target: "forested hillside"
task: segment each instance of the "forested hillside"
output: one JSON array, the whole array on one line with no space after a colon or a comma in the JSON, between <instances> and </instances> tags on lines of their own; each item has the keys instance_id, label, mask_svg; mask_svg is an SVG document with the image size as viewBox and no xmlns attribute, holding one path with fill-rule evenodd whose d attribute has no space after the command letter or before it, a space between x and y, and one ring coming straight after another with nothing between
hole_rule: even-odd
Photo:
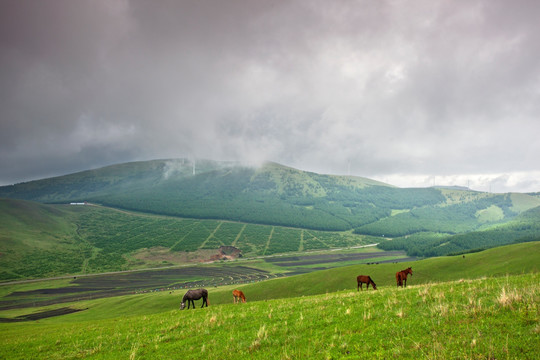
<instances>
[{"instance_id":1,"label":"forested hillside","mask_svg":"<svg viewBox=\"0 0 540 360\"><path fill-rule=\"evenodd\" d=\"M106 213L102 210L87 211L58 207L33 207L27 203L3 202L3 208L27 209L28 213L12 210L0 214L3 220L1 229L3 260L13 265L1 275L3 279L66 272L64 265L79 272L116 270L148 265L147 261L133 256L140 249L161 247L170 252L190 252L216 249L221 246L235 244L246 256L253 256L358 245L369 237L383 249L403 249L413 256L433 256L484 248L530 239L537 239L540 233L538 212L540 197L526 194L496 194L451 188L399 188L361 177L325 175L302 171L270 162L257 168L234 163L200 160L175 159L128 163L63 176L0 187L0 198L23 199L57 205L73 202L87 202L140 213L172 217L167 220ZM42 226L38 220L43 212L60 214ZM22 240L28 252L16 251ZM11 221L15 212L20 215L19 221ZM28 226L13 227L9 224L24 224L23 218ZM167 258L155 265L167 265ZM46 239L53 241L42 246Z\"/></svg>"},{"instance_id":2,"label":"forested hillside","mask_svg":"<svg viewBox=\"0 0 540 360\"><path fill-rule=\"evenodd\" d=\"M377 239L348 232L332 232L205 219L190 219L133 213L102 207L59 204L49 205L22 200L0 199L0 281L57 276L69 274L73 275L169 266L212 260L222 246L234 246L243 257L267 256L277 254L351 247L375 243Z\"/></svg>"},{"instance_id":3,"label":"forested hillside","mask_svg":"<svg viewBox=\"0 0 540 360\"><path fill-rule=\"evenodd\" d=\"M151 213L202 219L221 219L263 224L336 231L354 230L360 234L402 236L419 232L430 231L452 234L476 230L485 225L508 221L524 210L540 205L540 199L524 194L518 201L509 194L489 194L470 191L450 191L434 188L402 189L360 177L323 175L294 169L272 163L259 167L251 167L238 164L202 160L195 163L186 159L160 160L122 164L59 177L0 187L0 197L16 198L51 203L62 203L74 201L88 201L113 207Z\"/></svg>"},{"instance_id":4,"label":"forested hillside","mask_svg":"<svg viewBox=\"0 0 540 360\"><path fill-rule=\"evenodd\" d=\"M428 257L482 250L487 248L514 243L534 241L540 241L540 206L524 212L514 219L504 224L493 226L482 231L476 231L450 236L444 236L443 234L434 232L423 232L408 236L396 238L391 241L381 242L378 247L387 250L405 250L410 256Z\"/></svg>"}]
</instances>

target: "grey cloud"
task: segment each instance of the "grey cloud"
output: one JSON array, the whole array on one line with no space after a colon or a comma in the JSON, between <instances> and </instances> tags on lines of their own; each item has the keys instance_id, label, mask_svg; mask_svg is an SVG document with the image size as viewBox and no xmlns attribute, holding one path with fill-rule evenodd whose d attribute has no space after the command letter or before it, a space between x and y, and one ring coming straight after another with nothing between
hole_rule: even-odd
<instances>
[{"instance_id":1,"label":"grey cloud","mask_svg":"<svg viewBox=\"0 0 540 360\"><path fill-rule=\"evenodd\" d=\"M537 171L539 96L539 6L533 1L419 1L411 3L384 1L300 1L282 2L244 1L52 1L45 3L2 1L0 15L0 163L2 184L129 160L184 156L208 157L222 160L275 161L306 170L328 173L347 173L370 177L432 175L473 174L502 174Z\"/></svg>"}]
</instances>

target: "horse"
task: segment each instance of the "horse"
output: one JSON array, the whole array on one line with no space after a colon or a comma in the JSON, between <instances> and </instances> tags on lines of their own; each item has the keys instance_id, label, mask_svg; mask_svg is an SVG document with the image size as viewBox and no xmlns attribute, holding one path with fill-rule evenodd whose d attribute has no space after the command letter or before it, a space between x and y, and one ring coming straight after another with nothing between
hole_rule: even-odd
<instances>
[{"instance_id":1,"label":"horse","mask_svg":"<svg viewBox=\"0 0 540 360\"><path fill-rule=\"evenodd\" d=\"M240 299L241 299L244 304L246 302L246 298L243 292L239 290L236 289L232 291L233 297L233 302L235 303L239 303Z\"/></svg>"},{"instance_id":2,"label":"horse","mask_svg":"<svg viewBox=\"0 0 540 360\"><path fill-rule=\"evenodd\" d=\"M398 272L397 271L396 276L397 285L399 288L399 286L403 287L404 285L406 288L407 276L408 274L413 275L412 268L410 267L406 269Z\"/></svg>"},{"instance_id":3,"label":"horse","mask_svg":"<svg viewBox=\"0 0 540 360\"><path fill-rule=\"evenodd\" d=\"M357 290L358 292L361 288L363 290L362 285L363 287L363 283L365 283L367 284L366 289L369 289L369 285L371 284L374 290L377 290L375 282L374 282L370 276L364 275L360 275L358 276L357 277Z\"/></svg>"},{"instance_id":4,"label":"horse","mask_svg":"<svg viewBox=\"0 0 540 360\"><path fill-rule=\"evenodd\" d=\"M185 303L187 299L188 303L188 309L190 308L190 304L194 305L193 306L193 309L195 309L195 305L194 300L199 300L202 296L202 300L203 298L201 309L205 304L208 308L208 291L205 289L200 288L202 289L192 290L188 290L183 297L182 302L180 306L180 310L183 310L185 307Z\"/></svg>"}]
</instances>

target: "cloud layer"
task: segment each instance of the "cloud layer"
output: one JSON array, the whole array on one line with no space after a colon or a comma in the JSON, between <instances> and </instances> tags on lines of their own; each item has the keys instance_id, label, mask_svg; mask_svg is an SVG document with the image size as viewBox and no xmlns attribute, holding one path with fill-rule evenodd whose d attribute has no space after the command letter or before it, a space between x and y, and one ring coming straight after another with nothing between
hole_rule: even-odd
<instances>
[{"instance_id":1,"label":"cloud layer","mask_svg":"<svg viewBox=\"0 0 540 360\"><path fill-rule=\"evenodd\" d=\"M56 175L129 160L191 156L220 160L275 161L301 169L325 173L350 174L386 180L400 186L431 186L434 179L473 184L498 183L498 191L540 191L540 142L537 137L540 132L540 5L535 1L376 1L302 1L280 2L252 1L83 1L56 0L45 2L2 1L0 10L0 184Z\"/></svg>"}]
</instances>

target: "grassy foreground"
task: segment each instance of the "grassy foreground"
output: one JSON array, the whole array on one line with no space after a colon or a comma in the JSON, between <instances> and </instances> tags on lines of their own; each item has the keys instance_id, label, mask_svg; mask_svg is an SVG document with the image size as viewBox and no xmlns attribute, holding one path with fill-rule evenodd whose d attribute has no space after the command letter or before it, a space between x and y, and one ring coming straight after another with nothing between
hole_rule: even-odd
<instances>
[{"instance_id":1,"label":"grassy foreground","mask_svg":"<svg viewBox=\"0 0 540 360\"><path fill-rule=\"evenodd\" d=\"M328 359L349 358L386 359L390 358L427 359L534 359L540 346L539 300L540 294L540 274L522 275L410 286L405 289L386 288L375 291L345 291L315 296L254 302L236 305L230 304L187 311L174 310L145 316L128 316L95 321L89 320L74 323L53 321L42 321L35 323L2 324L0 328L1 343L0 358L11 359L71 359L82 358L105 359L189 359L202 357L212 359L231 359L240 356L255 359Z\"/></svg>"},{"instance_id":2,"label":"grassy foreground","mask_svg":"<svg viewBox=\"0 0 540 360\"><path fill-rule=\"evenodd\" d=\"M461 257L446 257L403 264L359 265L241 286L248 298L247 304L232 304L231 286L210 289L210 308L177 311L181 292L159 292L100 299L59 305L88 310L61 316L26 322L0 323L0 359L192 359L196 358L227 359L242 357L253 359L386 359L391 358L414 359L535 359L540 345L540 275L538 265L540 243L529 243L503 247ZM391 269L412 265L415 272L406 289L396 288ZM379 290L357 292L353 275L366 272L375 278ZM15 309L0 312L2 317L11 318L27 314L34 309Z\"/></svg>"}]
</instances>

